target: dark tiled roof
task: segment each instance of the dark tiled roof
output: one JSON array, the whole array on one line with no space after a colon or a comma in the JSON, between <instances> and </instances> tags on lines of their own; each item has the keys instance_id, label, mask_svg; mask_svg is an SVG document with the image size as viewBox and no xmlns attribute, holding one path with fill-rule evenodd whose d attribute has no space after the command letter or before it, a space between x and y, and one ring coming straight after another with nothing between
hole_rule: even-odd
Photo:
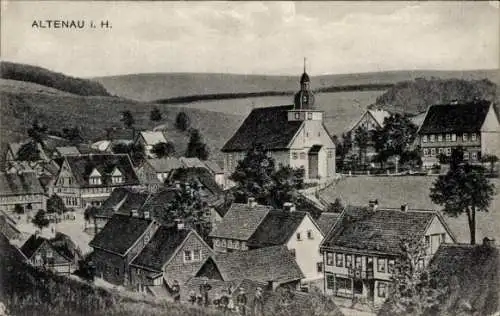
<instances>
[{"instance_id":1,"label":"dark tiled roof","mask_svg":"<svg viewBox=\"0 0 500 316\"><path fill-rule=\"evenodd\" d=\"M126 216L128 215L115 214L106 224L103 228L94 238L89 244L90 246L99 248L123 255L128 251L128 250L147 229L152 222L152 220L138 217Z\"/></svg>"},{"instance_id":2,"label":"dark tiled roof","mask_svg":"<svg viewBox=\"0 0 500 316\"><path fill-rule=\"evenodd\" d=\"M168 262L177 249L183 242L191 231L186 229L178 229L175 227L160 226L148 244L132 262L133 265L145 267L161 272L164 264Z\"/></svg>"},{"instance_id":3,"label":"dark tiled roof","mask_svg":"<svg viewBox=\"0 0 500 316\"><path fill-rule=\"evenodd\" d=\"M317 220L316 222L318 225L320 229L325 236L331 229L337 221L341 214L342 213L323 212Z\"/></svg>"},{"instance_id":4,"label":"dark tiled roof","mask_svg":"<svg viewBox=\"0 0 500 316\"><path fill-rule=\"evenodd\" d=\"M294 258L286 246L273 246L253 250L219 254L215 254L214 261L224 281L248 279L253 281L262 282L274 281L282 283L290 282L304 278L302 273Z\"/></svg>"},{"instance_id":5,"label":"dark tiled roof","mask_svg":"<svg viewBox=\"0 0 500 316\"><path fill-rule=\"evenodd\" d=\"M1 233L6 236L9 240L14 239L15 239L21 236L21 232L17 229L16 225L4 215L0 215L0 233Z\"/></svg>"},{"instance_id":6,"label":"dark tiled roof","mask_svg":"<svg viewBox=\"0 0 500 316\"><path fill-rule=\"evenodd\" d=\"M34 234L30 236L30 238L21 246L20 250L28 259L32 257L38 248L39 249L42 244L47 241L47 239Z\"/></svg>"},{"instance_id":7,"label":"dark tiled roof","mask_svg":"<svg viewBox=\"0 0 500 316\"><path fill-rule=\"evenodd\" d=\"M255 144L261 144L264 148L269 150L286 148L303 123L300 121L288 121L288 115L287 111L293 109L293 105L282 106L261 108L254 109L245 120L233 136L222 148L222 152L241 151L245 151L250 149Z\"/></svg>"},{"instance_id":8,"label":"dark tiled roof","mask_svg":"<svg viewBox=\"0 0 500 316\"><path fill-rule=\"evenodd\" d=\"M400 244L401 238L422 238L425 230L437 213L432 211L407 211L379 209L374 212L365 208L348 206L337 223L335 229L330 232L324 241L322 247L335 247L378 252L397 255L400 251Z\"/></svg>"},{"instance_id":9,"label":"dark tiled roof","mask_svg":"<svg viewBox=\"0 0 500 316\"><path fill-rule=\"evenodd\" d=\"M27 259L23 253L14 245L10 244L9 240L4 234L0 233L0 251L1 255L0 260L2 260L9 259L14 261L15 262L23 262ZM2 263L3 265L3 260Z\"/></svg>"},{"instance_id":10,"label":"dark tiled roof","mask_svg":"<svg viewBox=\"0 0 500 316\"><path fill-rule=\"evenodd\" d=\"M248 240L256 230L267 214L270 210L272 208L268 206L258 205L251 207L247 204L233 203L221 222L214 228L210 234L211 237L227 238L241 240Z\"/></svg>"},{"instance_id":11,"label":"dark tiled roof","mask_svg":"<svg viewBox=\"0 0 500 316\"><path fill-rule=\"evenodd\" d=\"M490 102L482 100L483 101L474 101L467 103L459 104L437 105L430 106L420 129L420 133L440 133L463 132L478 132L480 129L487 115L490 104Z\"/></svg>"},{"instance_id":12,"label":"dark tiled roof","mask_svg":"<svg viewBox=\"0 0 500 316\"><path fill-rule=\"evenodd\" d=\"M275 210L269 212L253 234L252 235L247 242L249 246L260 247L264 247L274 245L283 245L287 243L302 222L307 213L295 211L293 212L288 212L279 210Z\"/></svg>"},{"instance_id":13,"label":"dark tiled roof","mask_svg":"<svg viewBox=\"0 0 500 316\"><path fill-rule=\"evenodd\" d=\"M74 242L72 241L70 237L62 233L58 232L55 237L49 240L49 242L54 249L60 254L66 258L72 260L81 258L82 256L81 252Z\"/></svg>"},{"instance_id":14,"label":"dark tiled roof","mask_svg":"<svg viewBox=\"0 0 500 316\"><path fill-rule=\"evenodd\" d=\"M178 190L173 188L167 188L169 189L162 190L150 196L139 210L139 214L142 215L146 212L149 212L151 218L155 219L161 223L168 224L163 222L163 215L167 210L170 204L176 199L179 194Z\"/></svg>"},{"instance_id":15,"label":"dark tiled roof","mask_svg":"<svg viewBox=\"0 0 500 316\"><path fill-rule=\"evenodd\" d=\"M212 200L217 199L219 195L221 195L223 191L216 182L213 176L208 169L204 168L182 168L174 170L170 175L169 178L170 181L176 181L193 183L201 184L202 188L202 194L206 192L205 200Z\"/></svg>"},{"instance_id":16,"label":"dark tiled roof","mask_svg":"<svg viewBox=\"0 0 500 316\"><path fill-rule=\"evenodd\" d=\"M211 160L206 160L208 161L204 161L204 163L209 170L213 173L215 174L219 174L224 172L219 162Z\"/></svg>"},{"instance_id":17,"label":"dark tiled roof","mask_svg":"<svg viewBox=\"0 0 500 316\"><path fill-rule=\"evenodd\" d=\"M0 175L0 195L6 196L13 195L25 195L40 194L44 194L44 190L40 182L36 176L35 172L23 172L19 174L15 173L5 173L1 172Z\"/></svg>"},{"instance_id":18,"label":"dark tiled roof","mask_svg":"<svg viewBox=\"0 0 500 316\"><path fill-rule=\"evenodd\" d=\"M163 158L151 159L147 159L145 163L148 163L156 173L167 173L175 169L182 168L183 166L182 162L177 158L175 157L165 157Z\"/></svg>"},{"instance_id":19,"label":"dark tiled roof","mask_svg":"<svg viewBox=\"0 0 500 316\"><path fill-rule=\"evenodd\" d=\"M107 186L111 184L111 174L116 167L122 174L124 182L119 185L138 185L139 183L138 179L128 155L124 154L115 155L109 154L89 154L91 155L67 156L66 159L78 183L84 187L88 187ZM89 176L95 168L102 176L102 185L89 185Z\"/></svg>"},{"instance_id":20,"label":"dark tiled roof","mask_svg":"<svg viewBox=\"0 0 500 316\"><path fill-rule=\"evenodd\" d=\"M469 302L475 311L474 315L492 315L500 308L500 249L497 247L490 247L483 245L455 244L441 244L434 256L430 264L432 269L438 272L443 279L439 281L451 284L452 293L446 297L445 306L450 315L454 315L458 314L460 306L458 298L462 301ZM455 282L459 284L452 284Z\"/></svg>"},{"instance_id":21,"label":"dark tiled roof","mask_svg":"<svg viewBox=\"0 0 500 316\"><path fill-rule=\"evenodd\" d=\"M125 215L129 215L132 210L139 210L145 203L149 196L149 192L141 192L128 188L116 188L111 194L109 198L103 203L99 210L99 215L106 217L111 217L115 213L117 213Z\"/></svg>"}]
</instances>

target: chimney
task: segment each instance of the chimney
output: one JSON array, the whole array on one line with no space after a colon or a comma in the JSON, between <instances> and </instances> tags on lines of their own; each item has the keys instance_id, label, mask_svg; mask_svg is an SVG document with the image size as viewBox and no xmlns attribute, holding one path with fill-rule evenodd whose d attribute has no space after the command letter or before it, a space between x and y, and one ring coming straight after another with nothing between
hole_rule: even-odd
<instances>
[{"instance_id":1,"label":"chimney","mask_svg":"<svg viewBox=\"0 0 500 316\"><path fill-rule=\"evenodd\" d=\"M150 219L150 212L148 211L144 211L143 215L144 217L144 219Z\"/></svg>"},{"instance_id":2,"label":"chimney","mask_svg":"<svg viewBox=\"0 0 500 316\"><path fill-rule=\"evenodd\" d=\"M378 199L374 199L376 200L369 200L369 206L370 210L375 211L377 210L378 206Z\"/></svg>"},{"instance_id":3,"label":"chimney","mask_svg":"<svg viewBox=\"0 0 500 316\"><path fill-rule=\"evenodd\" d=\"M285 202L283 205L284 212L285 211L292 212L296 211L296 208L294 204L290 202Z\"/></svg>"},{"instance_id":4,"label":"chimney","mask_svg":"<svg viewBox=\"0 0 500 316\"><path fill-rule=\"evenodd\" d=\"M254 197L249 197L247 201L247 203L249 207L253 207L257 205L257 202L256 202Z\"/></svg>"},{"instance_id":5,"label":"chimney","mask_svg":"<svg viewBox=\"0 0 500 316\"><path fill-rule=\"evenodd\" d=\"M402 204L400 208L402 212L407 212L408 210L408 204Z\"/></svg>"},{"instance_id":6,"label":"chimney","mask_svg":"<svg viewBox=\"0 0 500 316\"><path fill-rule=\"evenodd\" d=\"M132 217L138 217L138 210L134 210L136 209L130 211L132 212L130 213Z\"/></svg>"},{"instance_id":7,"label":"chimney","mask_svg":"<svg viewBox=\"0 0 500 316\"><path fill-rule=\"evenodd\" d=\"M483 240L483 246L488 247L490 248L495 247L495 239L493 238L484 237Z\"/></svg>"}]
</instances>

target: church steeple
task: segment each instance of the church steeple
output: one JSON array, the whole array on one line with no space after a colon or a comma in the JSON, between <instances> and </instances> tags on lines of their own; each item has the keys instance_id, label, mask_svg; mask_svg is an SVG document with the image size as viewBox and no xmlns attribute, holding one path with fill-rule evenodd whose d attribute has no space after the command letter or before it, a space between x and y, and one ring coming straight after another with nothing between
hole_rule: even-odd
<instances>
[{"instance_id":1,"label":"church steeple","mask_svg":"<svg viewBox=\"0 0 500 316\"><path fill-rule=\"evenodd\" d=\"M310 80L309 76L306 71L306 58L304 57L303 73L300 79L300 90L295 94L294 101L295 109L313 109L314 101L314 97L310 89Z\"/></svg>"}]
</instances>

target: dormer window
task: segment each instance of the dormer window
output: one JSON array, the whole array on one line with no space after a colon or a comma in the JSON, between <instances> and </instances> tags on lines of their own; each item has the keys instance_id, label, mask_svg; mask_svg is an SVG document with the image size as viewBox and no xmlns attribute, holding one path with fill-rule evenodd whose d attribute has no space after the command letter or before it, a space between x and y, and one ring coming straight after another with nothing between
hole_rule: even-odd
<instances>
[{"instance_id":1,"label":"dormer window","mask_svg":"<svg viewBox=\"0 0 500 316\"><path fill-rule=\"evenodd\" d=\"M89 184L92 185L100 185L102 184L101 175L96 169L95 170L94 168L89 177Z\"/></svg>"},{"instance_id":2,"label":"dormer window","mask_svg":"<svg viewBox=\"0 0 500 316\"><path fill-rule=\"evenodd\" d=\"M115 184L123 183L123 176L119 169L117 168L115 168L111 175L112 177L112 183Z\"/></svg>"}]
</instances>

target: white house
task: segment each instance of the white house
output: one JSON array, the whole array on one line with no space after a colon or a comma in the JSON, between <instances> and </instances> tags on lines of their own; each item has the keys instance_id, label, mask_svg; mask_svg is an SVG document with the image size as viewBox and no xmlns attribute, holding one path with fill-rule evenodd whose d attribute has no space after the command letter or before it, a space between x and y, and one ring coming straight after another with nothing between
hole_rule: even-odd
<instances>
[{"instance_id":1,"label":"white house","mask_svg":"<svg viewBox=\"0 0 500 316\"><path fill-rule=\"evenodd\" d=\"M141 131L137 136L135 142L135 144L141 144L143 145L145 149L145 153L148 158L155 158L155 155L150 151L152 150L154 145L161 143L167 143L167 140L164 135L163 132L159 131Z\"/></svg>"}]
</instances>

